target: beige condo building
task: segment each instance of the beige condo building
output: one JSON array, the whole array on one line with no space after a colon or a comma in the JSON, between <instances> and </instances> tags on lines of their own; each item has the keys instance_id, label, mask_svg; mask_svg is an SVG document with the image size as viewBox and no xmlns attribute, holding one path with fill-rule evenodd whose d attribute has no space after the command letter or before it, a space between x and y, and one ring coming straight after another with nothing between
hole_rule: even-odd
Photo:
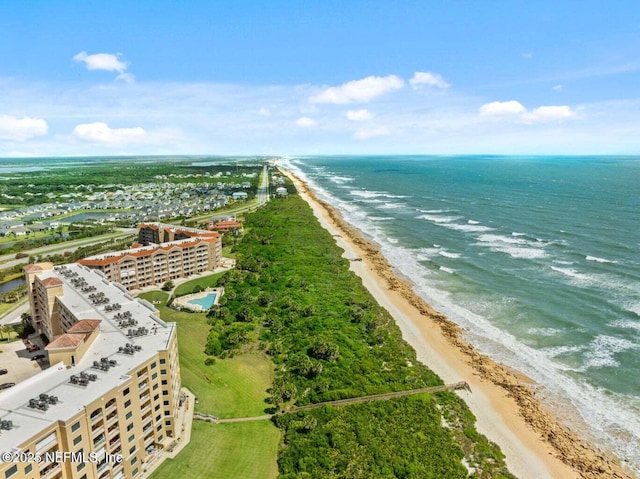
<instances>
[{"instance_id":1,"label":"beige condo building","mask_svg":"<svg viewBox=\"0 0 640 479\"><path fill-rule=\"evenodd\" d=\"M119 282L129 290L155 285L160 285L168 281L212 270L221 264L222 256L222 245L219 233L191 228L180 227L158 223L144 223L140 225L139 240L142 245L126 250L92 256L79 260L78 263L100 271L111 281Z\"/></svg>"},{"instance_id":2,"label":"beige condo building","mask_svg":"<svg viewBox=\"0 0 640 479\"><path fill-rule=\"evenodd\" d=\"M46 348L51 367L0 393L0 452L12 452L17 461L0 463L0 479L79 479L134 478L140 476L146 464L159 458L156 452L173 443L178 431L176 421L180 405L180 374L175 323L164 323L151 303L131 297L122 285L108 281L103 274L78 264L54 267L50 262L25 266L34 327L51 339ZM28 459L38 456L40 462Z\"/></svg>"}]
</instances>

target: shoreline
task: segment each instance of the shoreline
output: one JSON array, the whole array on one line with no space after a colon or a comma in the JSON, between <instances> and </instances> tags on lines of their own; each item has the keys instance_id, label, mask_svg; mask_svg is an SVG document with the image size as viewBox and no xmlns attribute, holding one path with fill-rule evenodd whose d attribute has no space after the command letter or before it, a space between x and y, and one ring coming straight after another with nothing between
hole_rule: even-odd
<instances>
[{"instance_id":1,"label":"shoreline","mask_svg":"<svg viewBox=\"0 0 640 479\"><path fill-rule=\"evenodd\" d=\"M498 363L478 351L462 338L462 329L430 306L414 292L410 283L398 277L394 269L380 252L378 247L364 238L360 231L348 225L335 208L319 199L306 183L288 170L280 168L294 183L300 195L310 206L323 227L332 235L351 263L350 269L358 275L372 295L392 316L400 328L404 339L416 350L418 358L446 382L468 381L473 392L462 396L477 420L476 425L477 430L499 445L505 455L508 469L519 478L633 478L630 472L623 470L616 458L581 439L544 408L531 389L531 381L519 372Z\"/></svg>"}]
</instances>

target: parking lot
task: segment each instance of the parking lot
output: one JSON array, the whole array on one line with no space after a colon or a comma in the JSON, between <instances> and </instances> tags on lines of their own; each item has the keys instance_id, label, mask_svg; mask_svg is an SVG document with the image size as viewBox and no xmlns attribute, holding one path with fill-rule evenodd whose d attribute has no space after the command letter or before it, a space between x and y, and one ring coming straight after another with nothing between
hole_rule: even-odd
<instances>
[{"instance_id":1,"label":"parking lot","mask_svg":"<svg viewBox=\"0 0 640 479\"><path fill-rule=\"evenodd\" d=\"M28 351L25 343L21 340L14 341L9 343L0 343L0 369L7 369L8 373L0 376L0 384L5 383L18 383L36 374L49 366L48 362L46 358L39 361L31 360L32 357L38 354L42 354L46 355L41 339L36 336L29 339L31 343L39 345L40 349L32 352Z\"/></svg>"}]
</instances>

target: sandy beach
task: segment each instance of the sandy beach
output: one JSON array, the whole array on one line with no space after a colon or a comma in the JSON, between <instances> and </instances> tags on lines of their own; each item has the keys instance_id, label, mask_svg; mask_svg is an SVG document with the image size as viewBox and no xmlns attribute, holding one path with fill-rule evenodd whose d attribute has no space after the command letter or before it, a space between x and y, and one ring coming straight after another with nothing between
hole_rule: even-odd
<instances>
[{"instance_id":1,"label":"sandy beach","mask_svg":"<svg viewBox=\"0 0 640 479\"><path fill-rule=\"evenodd\" d=\"M364 239L360 232L349 226L334 208L318 199L305 183L290 172L284 171L294 182L302 198L309 203L323 227L333 235L338 245L345 251L343 256L351 261L351 267L378 302L389 311L402 331L403 337L417 351L417 357L447 383L465 381L470 385L472 393L459 392L477 419L476 429L500 446L506 457L506 462L511 472L521 479L562 478L630 478L635 477L624 470L616 459L604 453L580 438L549 413L535 396L527 378L481 354L462 339L462 330L443 315L435 311L413 291L411 285L397 275L375 245Z\"/></svg>"}]
</instances>

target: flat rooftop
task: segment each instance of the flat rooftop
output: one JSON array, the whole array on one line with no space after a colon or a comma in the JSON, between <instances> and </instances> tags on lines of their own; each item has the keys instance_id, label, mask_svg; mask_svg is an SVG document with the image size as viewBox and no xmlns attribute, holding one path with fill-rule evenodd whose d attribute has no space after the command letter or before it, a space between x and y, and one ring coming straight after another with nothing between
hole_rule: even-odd
<instances>
[{"instance_id":1,"label":"flat rooftop","mask_svg":"<svg viewBox=\"0 0 640 479\"><path fill-rule=\"evenodd\" d=\"M157 310L150 302L131 297L123 286L107 281L100 272L78 264L71 264L45 271L38 275L40 279L57 278L63 282L63 296L58 298L78 319L101 320L99 334L80 361L74 367L58 363L13 387L0 392L0 420L10 420L13 424L13 429L0 431L0 451L9 451L59 420L66 421L83 410L85 406L125 383L130 378L129 373L138 366L151 358L160 350L167 350L176 323L165 323L159 318ZM40 394L55 396L59 400L45 411L28 407L29 400L38 398ZM87 386L70 383L70 377L82 372L97 374L97 380L89 382ZM115 315L128 312L138 324L120 327ZM106 371L92 368L94 361L100 362L103 357L117 362ZM102 292L111 301L107 304L94 305L88 295ZM96 288L90 292L83 292L71 283L79 278L85 279L85 289ZM118 351L128 343L138 349L132 355ZM146 334L132 337L127 336L129 329L138 330L146 327ZM121 308L109 311L104 307L119 304Z\"/></svg>"}]
</instances>

